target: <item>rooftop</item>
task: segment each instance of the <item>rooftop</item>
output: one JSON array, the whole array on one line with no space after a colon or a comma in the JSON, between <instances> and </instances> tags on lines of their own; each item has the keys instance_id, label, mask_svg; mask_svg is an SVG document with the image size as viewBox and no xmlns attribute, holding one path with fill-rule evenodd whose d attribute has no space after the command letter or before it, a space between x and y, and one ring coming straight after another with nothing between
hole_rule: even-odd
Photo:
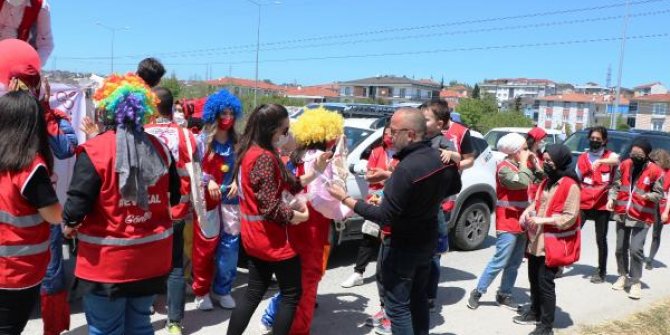
<instances>
[{"instance_id":1,"label":"rooftop","mask_svg":"<svg viewBox=\"0 0 670 335\"><path fill-rule=\"evenodd\" d=\"M402 76L385 75L383 76L372 77L342 82L341 81L340 85L351 85L372 86L395 85L415 85L433 88L434 89L439 89L441 84L428 80L416 80L412 79Z\"/></svg>"}]
</instances>

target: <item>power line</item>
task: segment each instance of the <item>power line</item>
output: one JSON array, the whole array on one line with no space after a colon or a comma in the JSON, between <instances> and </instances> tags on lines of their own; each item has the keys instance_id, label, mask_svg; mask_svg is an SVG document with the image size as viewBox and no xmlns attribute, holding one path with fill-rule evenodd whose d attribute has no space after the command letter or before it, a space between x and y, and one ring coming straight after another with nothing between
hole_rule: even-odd
<instances>
[{"instance_id":1,"label":"power line","mask_svg":"<svg viewBox=\"0 0 670 335\"><path fill-rule=\"evenodd\" d=\"M617 41L621 41L623 37L607 37L601 38L545 42L483 46L453 48L437 49L414 51L392 52L350 55L340 55L316 57L273 59L261 61L263 63L284 63L300 61L327 60L334 60L360 58L368 58L394 56L446 53L476 51L497 50L527 48L542 47L559 46L608 42ZM172 66L184 66L205 65L209 64L216 65L231 65L252 64L256 61L238 61L236 62L220 62L198 63L165 63L165 65ZM659 33L629 36L625 40L638 40L668 37L670 33ZM135 65L133 62L119 65ZM99 62L94 64L103 64Z\"/></svg>"},{"instance_id":2,"label":"power line","mask_svg":"<svg viewBox=\"0 0 670 335\"><path fill-rule=\"evenodd\" d=\"M270 51L300 49L357 44L404 40L422 38L459 35L499 31L503 31L542 28L576 24L609 21L624 18L625 14L593 18L558 21L509 26L485 28L463 30L432 33L387 37L372 39L365 39L307 45L297 46L287 46L261 49L261 51ZM236 54L255 52L255 50L237 50L239 51L219 52L210 52L198 55L192 54L187 54L176 56L185 58L190 57L201 57ZM670 9L664 9L666 10L645 12L629 15L630 18L645 17L670 13Z\"/></svg>"},{"instance_id":3,"label":"power line","mask_svg":"<svg viewBox=\"0 0 670 335\"><path fill-rule=\"evenodd\" d=\"M467 20L436 24L384 29L352 33L321 36L272 42L267 42L260 44L263 46L269 46L287 44L292 44L324 40L349 38L353 37L375 35L428 29L433 29L451 26L456 26L468 24L473 24L539 17L603 10L621 7L625 7L627 3L617 3L598 6L551 11L547 11L509 16ZM187 53L219 51L255 48L257 44L248 44L233 46L216 48L198 49L187 51L182 51L158 53L152 53L153 56L159 56L168 57L172 55L179 55ZM630 6L647 4L667 1L669 0L642 0L630 2ZM60 57L70 59L109 59L106 57ZM145 55L124 55L117 58L135 58L142 57Z\"/></svg>"}]
</instances>

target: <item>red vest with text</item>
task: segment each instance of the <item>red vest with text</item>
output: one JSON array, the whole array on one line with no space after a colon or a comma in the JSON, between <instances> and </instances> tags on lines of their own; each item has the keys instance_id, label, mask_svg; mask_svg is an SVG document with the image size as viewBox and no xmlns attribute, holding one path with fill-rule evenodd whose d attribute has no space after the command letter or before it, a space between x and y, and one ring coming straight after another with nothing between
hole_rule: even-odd
<instances>
[{"instance_id":1,"label":"red vest with text","mask_svg":"<svg viewBox=\"0 0 670 335\"><path fill-rule=\"evenodd\" d=\"M613 176L611 174L613 170L611 166L602 164L594 171L588 157L588 153L586 152L580 155L577 162L577 167L581 176L581 203L580 208L584 210L606 210L606 206L608 198L608 192L611 185ZM605 150L602 156L603 159L609 158L611 151Z\"/></svg>"},{"instance_id":2,"label":"red vest with text","mask_svg":"<svg viewBox=\"0 0 670 335\"><path fill-rule=\"evenodd\" d=\"M296 252L289 242L287 227L278 223L265 219L259 210L254 190L251 183L250 174L257 159L264 153L273 155L268 151L253 144L244 155L239 168L238 175L241 228L241 237L246 253L251 256L266 261L279 261L289 259L296 256ZM280 162L276 160L274 166L276 182L284 184L281 180ZM283 190L287 187L280 187L275 197L281 199Z\"/></svg>"},{"instance_id":3,"label":"red vest with text","mask_svg":"<svg viewBox=\"0 0 670 335\"><path fill-rule=\"evenodd\" d=\"M43 4L43 0L30 0L30 6L25 6L23 16L17 32L17 39L19 39L28 42L32 28L38 20L39 13L42 8ZM1 11L6 1L4 0L0 0L0 9Z\"/></svg>"},{"instance_id":4,"label":"red vest with text","mask_svg":"<svg viewBox=\"0 0 670 335\"><path fill-rule=\"evenodd\" d=\"M105 283L119 283L132 282L166 275L171 269L172 238L172 220L170 216L169 187L169 169L156 183L148 187L149 201L148 212L142 209L132 202L123 200L119 191L119 181L116 169L116 141L115 132L108 131L88 141L80 147L89 157L101 180L100 193L91 211L86 217L78 230L77 238L79 242L75 274L79 278L91 281ZM154 136L148 135L156 150L169 168L170 163L167 149Z\"/></svg>"},{"instance_id":5,"label":"red vest with text","mask_svg":"<svg viewBox=\"0 0 670 335\"><path fill-rule=\"evenodd\" d=\"M526 188L518 190L511 190L503 186L500 182L498 178L496 178L497 186L496 191L497 195L496 214L496 231L519 233L523 231L520 225L519 220L523 212L529 205L528 196L528 192ZM518 174L519 168L506 159L498 164L496 174L497 177L500 170L505 166Z\"/></svg>"},{"instance_id":6,"label":"red vest with text","mask_svg":"<svg viewBox=\"0 0 670 335\"><path fill-rule=\"evenodd\" d=\"M461 146L463 139L465 135L469 129L462 124L451 121L449 129L443 132L444 136L448 139L452 141L456 147L459 154L461 154ZM457 197L457 194L448 197L442 204L442 208L444 212L449 212L453 211Z\"/></svg>"},{"instance_id":7,"label":"red vest with text","mask_svg":"<svg viewBox=\"0 0 670 335\"><path fill-rule=\"evenodd\" d=\"M561 230L552 225L543 225L544 232L545 264L550 267L568 266L578 261L580 257L581 241L580 218L578 217L574 224L566 229ZM547 205L544 217L550 217L554 215L558 215L562 213L571 187L577 184L576 181L568 177L563 177L557 183L557 189ZM546 180L541 183L537 194L535 211L539 214L541 203L541 198L547 183Z\"/></svg>"},{"instance_id":8,"label":"red vest with text","mask_svg":"<svg viewBox=\"0 0 670 335\"><path fill-rule=\"evenodd\" d=\"M631 159L627 159L621 163L620 167L621 179L621 183L614 206L614 212L621 215L626 214L632 218L649 224L653 224L656 218L656 203L643 198L643 195L652 191L653 186L663 175L662 169L652 162L647 163L640 175L632 187L631 182L633 164Z\"/></svg>"},{"instance_id":9,"label":"red vest with text","mask_svg":"<svg viewBox=\"0 0 670 335\"><path fill-rule=\"evenodd\" d=\"M184 218L189 212L190 208L191 180L185 165L193 160L189 155L187 146L190 142L192 152L195 153L197 149L195 138L188 129L184 135L185 129L173 122L166 124L154 124L146 125L145 131L159 139L169 148L172 153L180 180L180 203L171 208L171 212L172 218L176 220ZM186 135L188 135L188 143Z\"/></svg>"},{"instance_id":10,"label":"red vest with text","mask_svg":"<svg viewBox=\"0 0 670 335\"><path fill-rule=\"evenodd\" d=\"M49 224L42 218L37 209L30 205L22 195L22 191L38 167L47 167L42 159L38 154L29 166L20 171L14 172L6 171L0 172L0 289L20 289L29 288L39 284L45 275L50 256L49 251Z\"/></svg>"},{"instance_id":11,"label":"red vest with text","mask_svg":"<svg viewBox=\"0 0 670 335\"><path fill-rule=\"evenodd\" d=\"M667 205L667 198L669 193L670 195L670 170L668 170L664 172L664 180L663 185L664 195L659 204L660 213L663 213ZM665 224L669 223L666 221L667 222L662 222ZM660 220L660 215L659 218Z\"/></svg>"}]
</instances>

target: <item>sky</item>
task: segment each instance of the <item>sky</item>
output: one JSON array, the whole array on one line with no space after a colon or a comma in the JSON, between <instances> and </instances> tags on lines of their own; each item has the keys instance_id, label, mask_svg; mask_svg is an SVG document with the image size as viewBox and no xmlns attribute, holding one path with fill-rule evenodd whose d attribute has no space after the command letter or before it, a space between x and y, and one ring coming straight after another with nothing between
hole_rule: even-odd
<instances>
[{"instance_id":1,"label":"sky","mask_svg":"<svg viewBox=\"0 0 670 335\"><path fill-rule=\"evenodd\" d=\"M278 83L319 84L384 75L394 75L474 84L485 79L519 77L547 79L575 84L594 82L605 85L608 69L611 65L611 85L617 84L621 43L626 11L625 0L498 1L396 0L261 0L259 78ZM253 79L255 75L257 34L259 7L248 0L188 0L120 0L110 1L69 0L50 1L55 50L45 68L108 74L111 69L111 31L98 25L117 28L114 40L114 72L133 71L142 57L155 56L164 63L168 71L181 79L202 79L229 76ZM656 81L670 84L670 0L631 0L624 57L621 86L630 87Z\"/></svg>"}]
</instances>

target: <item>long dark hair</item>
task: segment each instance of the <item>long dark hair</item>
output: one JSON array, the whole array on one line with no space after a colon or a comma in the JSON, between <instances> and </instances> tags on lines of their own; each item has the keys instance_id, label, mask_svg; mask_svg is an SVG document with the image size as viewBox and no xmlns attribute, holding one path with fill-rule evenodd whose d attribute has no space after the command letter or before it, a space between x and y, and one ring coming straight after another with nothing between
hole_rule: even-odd
<instances>
[{"instance_id":1,"label":"long dark hair","mask_svg":"<svg viewBox=\"0 0 670 335\"><path fill-rule=\"evenodd\" d=\"M43 110L35 98L25 91L9 92L0 98L0 171L19 171L29 166L39 153L45 161L50 172L53 167L53 159L51 150L49 146Z\"/></svg>"},{"instance_id":2,"label":"long dark hair","mask_svg":"<svg viewBox=\"0 0 670 335\"><path fill-rule=\"evenodd\" d=\"M262 104L254 109L250 115L245 127L243 134L240 139L240 144L237 153L235 168L235 176L239 171L242 159L251 146L256 145L264 149L273 153L279 163L283 180L288 180L288 172L272 142L273 135L280 126L283 120L288 119L289 115L285 107L278 104Z\"/></svg>"}]
</instances>

